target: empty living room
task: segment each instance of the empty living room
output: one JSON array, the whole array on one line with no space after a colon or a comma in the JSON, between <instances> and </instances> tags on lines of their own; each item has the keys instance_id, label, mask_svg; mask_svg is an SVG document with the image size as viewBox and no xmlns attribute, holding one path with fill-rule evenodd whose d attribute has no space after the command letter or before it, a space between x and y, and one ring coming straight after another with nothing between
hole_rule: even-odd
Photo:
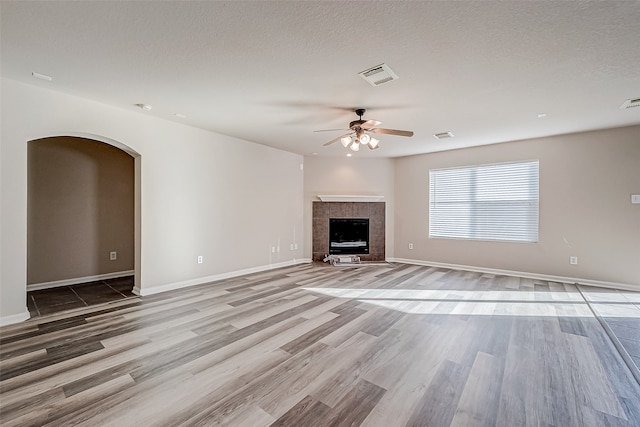
<instances>
[{"instance_id":1,"label":"empty living room","mask_svg":"<svg viewBox=\"0 0 640 427\"><path fill-rule=\"evenodd\" d=\"M4 426L189 426L640 427L640 48L640 1L413 1L0 1L0 424Z\"/></svg>"}]
</instances>

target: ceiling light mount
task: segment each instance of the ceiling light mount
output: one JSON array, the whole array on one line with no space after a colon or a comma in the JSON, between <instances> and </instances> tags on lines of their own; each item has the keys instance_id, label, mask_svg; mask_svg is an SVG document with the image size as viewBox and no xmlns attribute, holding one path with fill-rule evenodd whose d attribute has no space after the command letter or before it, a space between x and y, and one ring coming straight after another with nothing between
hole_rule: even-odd
<instances>
[{"instance_id":1,"label":"ceiling light mount","mask_svg":"<svg viewBox=\"0 0 640 427\"><path fill-rule=\"evenodd\" d=\"M152 110L153 107L152 106L147 104L139 103L134 105L145 111L149 111Z\"/></svg>"}]
</instances>

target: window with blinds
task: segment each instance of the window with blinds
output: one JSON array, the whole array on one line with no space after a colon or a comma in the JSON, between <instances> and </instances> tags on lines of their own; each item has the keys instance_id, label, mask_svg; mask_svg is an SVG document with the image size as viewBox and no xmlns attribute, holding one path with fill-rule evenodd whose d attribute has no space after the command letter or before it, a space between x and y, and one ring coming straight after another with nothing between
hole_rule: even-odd
<instances>
[{"instance_id":1,"label":"window with blinds","mask_svg":"<svg viewBox=\"0 0 640 427\"><path fill-rule=\"evenodd\" d=\"M492 164L453 168L429 170L429 237L434 238L444 238L524 242L538 242L539 161L527 161L514 163Z\"/></svg>"}]
</instances>

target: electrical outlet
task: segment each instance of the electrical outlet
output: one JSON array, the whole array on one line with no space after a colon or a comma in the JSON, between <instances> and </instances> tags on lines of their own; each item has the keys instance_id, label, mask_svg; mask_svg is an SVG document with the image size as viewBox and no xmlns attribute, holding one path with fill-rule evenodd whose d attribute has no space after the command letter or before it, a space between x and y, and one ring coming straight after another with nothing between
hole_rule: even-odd
<instances>
[{"instance_id":1,"label":"electrical outlet","mask_svg":"<svg viewBox=\"0 0 640 427\"><path fill-rule=\"evenodd\" d=\"M414 246L413 243L409 243L408 246L409 249L412 250Z\"/></svg>"},{"instance_id":2,"label":"electrical outlet","mask_svg":"<svg viewBox=\"0 0 640 427\"><path fill-rule=\"evenodd\" d=\"M578 257L576 256L570 256L570 264L573 265L577 265L578 263Z\"/></svg>"},{"instance_id":3,"label":"electrical outlet","mask_svg":"<svg viewBox=\"0 0 640 427\"><path fill-rule=\"evenodd\" d=\"M294 249L294 245L292 242L290 245L290 250L293 251Z\"/></svg>"},{"instance_id":4,"label":"electrical outlet","mask_svg":"<svg viewBox=\"0 0 640 427\"><path fill-rule=\"evenodd\" d=\"M274 253L276 253L276 247L274 246L271 247L271 252Z\"/></svg>"},{"instance_id":5,"label":"electrical outlet","mask_svg":"<svg viewBox=\"0 0 640 427\"><path fill-rule=\"evenodd\" d=\"M115 251L111 251L109 255L109 259L112 260L110 261L117 260L117 252Z\"/></svg>"},{"instance_id":6,"label":"electrical outlet","mask_svg":"<svg viewBox=\"0 0 640 427\"><path fill-rule=\"evenodd\" d=\"M197 258L197 262L198 264L202 264L203 262L203 256L198 256Z\"/></svg>"},{"instance_id":7,"label":"electrical outlet","mask_svg":"<svg viewBox=\"0 0 640 427\"><path fill-rule=\"evenodd\" d=\"M294 250L297 250L298 248L298 247L297 243L294 243Z\"/></svg>"}]
</instances>

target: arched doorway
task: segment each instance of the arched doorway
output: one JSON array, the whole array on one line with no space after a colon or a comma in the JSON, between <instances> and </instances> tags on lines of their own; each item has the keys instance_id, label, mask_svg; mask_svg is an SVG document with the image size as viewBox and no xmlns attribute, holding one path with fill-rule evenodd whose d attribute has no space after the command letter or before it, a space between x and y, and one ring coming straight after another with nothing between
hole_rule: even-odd
<instances>
[{"instance_id":1,"label":"arched doorway","mask_svg":"<svg viewBox=\"0 0 640 427\"><path fill-rule=\"evenodd\" d=\"M27 290L31 315L46 314L114 300L131 296L134 283L139 287L140 279L139 263L140 255L140 155L125 145L109 139L96 136L75 134L50 137L29 141L28 146ZM40 312L33 299L38 294L42 305L47 305L45 312Z\"/></svg>"}]
</instances>

